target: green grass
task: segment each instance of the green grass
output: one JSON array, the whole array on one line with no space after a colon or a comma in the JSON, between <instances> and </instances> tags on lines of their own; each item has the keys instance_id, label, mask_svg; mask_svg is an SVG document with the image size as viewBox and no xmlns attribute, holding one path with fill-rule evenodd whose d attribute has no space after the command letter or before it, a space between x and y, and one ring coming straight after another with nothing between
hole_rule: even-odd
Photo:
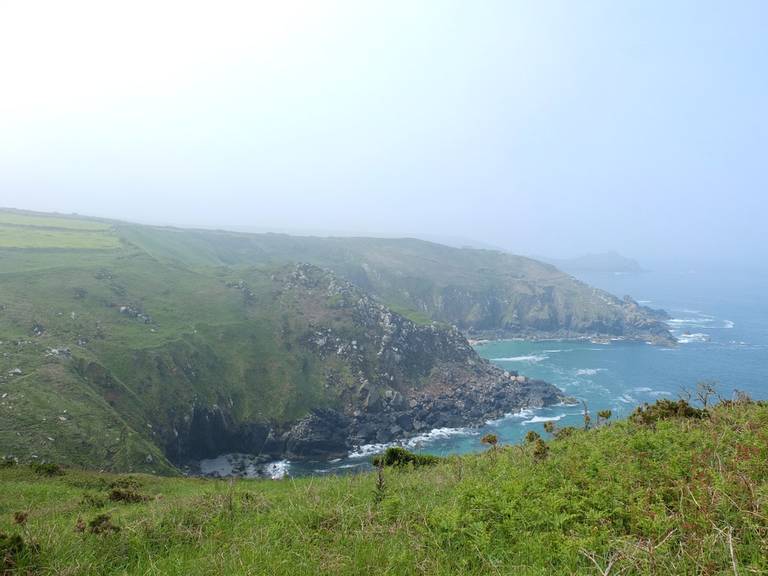
<instances>
[{"instance_id":1,"label":"green grass","mask_svg":"<svg viewBox=\"0 0 768 576\"><path fill-rule=\"evenodd\" d=\"M385 468L382 489L375 473L341 477L272 481L182 479L138 475L132 478L69 470L62 476L46 477L25 466L0 468L0 531L21 536L30 548L18 558L20 574L289 574L462 574L765 574L768 568L768 407L752 403L718 407L705 419L671 419L648 426L623 421L549 443L550 449L544 460L533 455L534 445L500 447L478 455L449 458L427 468ZM119 531L91 534L89 523L103 513ZM109 500L117 479L120 493L130 492L135 503ZM13 523L16 511L30 514L24 525Z\"/></svg>"},{"instance_id":2,"label":"green grass","mask_svg":"<svg viewBox=\"0 0 768 576\"><path fill-rule=\"evenodd\" d=\"M19 226L30 226L63 229L101 231L108 230L111 225L91 219L84 219L74 216L51 216L32 213L0 210L0 224L5 224Z\"/></svg>"},{"instance_id":3,"label":"green grass","mask_svg":"<svg viewBox=\"0 0 768 576\"><path fill-rule=\"evenodd\" d=\"M114 235L106 231L72 230L41 228L26 226L11 226L0 224L0 248L21 248L66 250L70 249L93 250L105 250L119 248L120 240Z\"/></svg>"}]
</instances>

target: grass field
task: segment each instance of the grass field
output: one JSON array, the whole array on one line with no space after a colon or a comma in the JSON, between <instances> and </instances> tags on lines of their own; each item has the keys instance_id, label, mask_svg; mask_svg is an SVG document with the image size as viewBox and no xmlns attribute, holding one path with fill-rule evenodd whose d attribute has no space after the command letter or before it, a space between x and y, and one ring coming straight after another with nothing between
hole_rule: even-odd
<instances>
[{"instance_id":1,"label":"grass field","mask_svg":"<svg viewBox=\"0 0 768 576\"><path fill-rule=\"evenodd\" d=\"M85 220L72 217L56 217L6 211L0 210L0 249L7 248L51 249L64 250L76 249L81 250L101 250L118 248L122 243L108 224L92 220Z\"/></svg>"},{"instance_id":2,"label":"grass field","mask_svg":"<svg viewBox=\"0 0 768 576\"><path fill-rule=\"evenodd\" d=\"M0 224L0 248L60 249L101 250L120 248L120 239L109 231L100 231L44 228L32 226L12 226Z\"/></svg>"},{"instance_id":3,"label":"grass field","mask_svg":"<svg viewBox=\"0 0 768 576\"><path fill-rule=\"evenodd\" d=\"M545 451L533 443L522 446L503 446L478 455L451 458L425 468L385 469L380 480L376 474L274 481L180 479L138 475L128 477L66 470L63 475L50 477L21 465L0 468L0 531L4 531L8 574L79 574L208 575L223 574L328 575L495 574L766 574L768 560L768 406L744 403L712 409L708 418L662 420L648 424L619 422L549 442Z\"/></svg>"},{"instance_id":4,"label":"grass field","mask_svg":"<svg viewBox=\"0 0 768 576\"><path fill-rule=\"evenodd\" d=\"M111 228L110 224L92 219L83 219L76 216L65 216L43 215L39 214L0 210L0 224L20 226L28 226L89 231L107 230Z\"/></svg>"}]
</instances>

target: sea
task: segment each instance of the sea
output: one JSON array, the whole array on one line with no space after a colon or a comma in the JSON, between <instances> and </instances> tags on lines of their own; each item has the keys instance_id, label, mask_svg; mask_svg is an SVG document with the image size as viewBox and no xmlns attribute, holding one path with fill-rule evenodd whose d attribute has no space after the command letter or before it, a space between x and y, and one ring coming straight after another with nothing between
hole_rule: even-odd
<instances>
[{"instance_id":1,"label":"sea","mask_svg":"<svg viewBox=\"0 0 768 576\"><path fill-rule=\"evenodd\" d=\"M619 296L630 295L643 305L666 310L670 316L667 324L680 343L674 347L664 347L643 343L618 341L595 343L588 340L504 340L481 343L476 346L478 353L502 368L549 382L559 387L577 402L537 409L525 409L475 428L438 429L401 443L414 451L444 456L485 450L479 439L487 433L495 433L502 444L519 443L530 429L542 433L544 422L553 421L558 426L582 426L585 403L593 418L599 410L610 410L614 419L627 417L637 406L664 398L676 399L696 389L698 383L707 382L715 386L722 398L731 398L737 390L757 399L768 399L768 271L754 271L671 267L667 269L631 274L580 274L579 279ZM358 446L347 457L331 461L301 462L283 461L260 465L248 455L226 455L200 463L203 473L226 475L236 473L246 476L281 477L346 473L370 470L370 456L385 449L385 445Z\"/></svg>"}]
</instances>

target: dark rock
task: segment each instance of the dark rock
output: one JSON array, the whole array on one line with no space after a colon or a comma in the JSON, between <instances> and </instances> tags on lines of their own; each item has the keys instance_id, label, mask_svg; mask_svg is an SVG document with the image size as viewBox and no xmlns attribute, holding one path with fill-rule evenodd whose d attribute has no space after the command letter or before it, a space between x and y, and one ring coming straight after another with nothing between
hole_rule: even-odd
<instances>
[{"instance_id":1,"label":"dark rock","mask_svg":"<svg viewBox=\"0 0 768 576\"><path fill-rule=\"evenodd\" d=\"M303 458L341 456L345 455L349 449L349 418L335 410L327 409L318 409L292 426L286 435L285 455L290 458Z\"/></svg>"}]
</instances>

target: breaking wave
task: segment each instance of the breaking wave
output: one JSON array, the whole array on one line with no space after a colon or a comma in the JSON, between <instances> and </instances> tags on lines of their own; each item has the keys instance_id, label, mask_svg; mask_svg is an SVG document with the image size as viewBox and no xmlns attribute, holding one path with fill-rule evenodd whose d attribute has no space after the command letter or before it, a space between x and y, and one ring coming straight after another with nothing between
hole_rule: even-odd
<instances>
[{"instance_id":1,"label":"breaking wave","mask_svg":"<svg viewBox=\"0 0 768 576\"><path fill-rule=\"evenodd\" d=\"M578 376L591 376L607 370L603 368L586 368L584 369L579 369L574 373Z\"/></svg>"},{"instance_id":2,"label":"breaking wave","mask_svg":"<svg viewBox=\"0 0 768 576\"><path fill-rule=\"evenodd\" d=\"M677 337L678 343L684 344L691 343L697 343L708 342L710 338L708 334L702 333L685 333Z\"/></svg>"},{"instance_id":3,"label":"breaking wave","mask_svg":"<svg viewBox=\"0 0 768 576\"><path fill-rule=\"evenodd\" d=\"M533 354L531 355L526 355L510 357L492 358L491 361L508 362L519 362L536 363L540 362L549 358L546 354Z\"/></svg>"},{"instance_id":4,"label":"breaking wave","mask_svg":"<svg viewBox=\"0 0 768 576\"><path fill-rule=\"evenodd\" d=\"M539 423L551 421L558 421L565 417L565 414L561 414L556 416L535 416L529 420L523 422L523 426L524 425Z\"/></svg>"}]
</instances>

